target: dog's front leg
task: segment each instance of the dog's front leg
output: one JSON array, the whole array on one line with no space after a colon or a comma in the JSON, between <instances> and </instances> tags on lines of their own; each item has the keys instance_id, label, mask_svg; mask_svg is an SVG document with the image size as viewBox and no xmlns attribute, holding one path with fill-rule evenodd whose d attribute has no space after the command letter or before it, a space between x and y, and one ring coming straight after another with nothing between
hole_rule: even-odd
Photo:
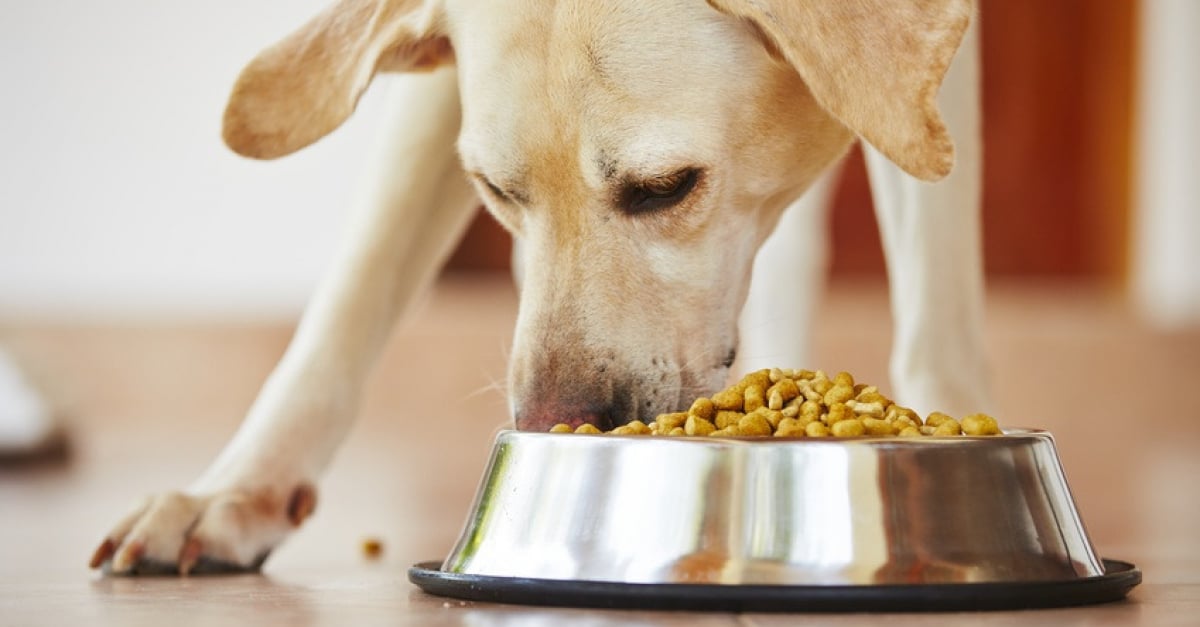
<instances>
[{"instance_id":1,"label":"dog's front leg","mask_svg":"<svg viewBox=\"0 0 1200 627\"><path fill-rule=\"evenodd\" d=\"M983 335L983 279L980 224L981 156L978 37L974 25L968 32L938 96L948 128L956 143L956 164L951 174L939 184L923 183L906 174L871 147L866 146L866 159L888 267L894 327L894 336L890 372L897 400L923 413L936 410L959 415L987 410L990 401Z\"/></svg>"},{"instance_id":2,"label":"dog's front leg","mask_svg":"<svg viewBox=\"0 0 1200 627\"><path fill-rule=\"evenodd\" d=\"M827 220L837 181L842 169L840 162L825 171L808 190L785 210L776 227L756 254L748 296L739 320L739 345L735 372L744 373L765 368L780 367L809 368L812 360L811 340L817 306L828 269Z\"/></svg>"},{"instance_id":3,"label":"dog's front leg","mask_svg":"<svg viewBox=\"0 0 1200 627\"><path fill-rule=\"evenodd\" d=\"M337 261L308 307L286 354L269 378L239 431L208 470L186 491L153 496L111 531L92 560L94 567L109 561L114 573L254 568L316 506L314 484L353 422L361 386L398 316L436 273L471 217L475 201L453 149L461 118L454 70L441 70L432 74L396 77L377 154L370 161L366 189Z\"/></svg>"}]
</instances>

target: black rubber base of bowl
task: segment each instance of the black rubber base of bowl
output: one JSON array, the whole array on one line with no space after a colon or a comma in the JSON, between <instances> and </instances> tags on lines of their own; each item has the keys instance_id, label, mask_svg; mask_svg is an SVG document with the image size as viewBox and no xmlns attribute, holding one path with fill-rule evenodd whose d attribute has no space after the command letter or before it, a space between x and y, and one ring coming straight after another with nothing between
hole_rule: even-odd
<instances>
[{"instance_id":1,"label":"black rubber base of bowl","mask_svg":"<svg viewBox=\"0 0 1200 627\"><path fill-rule=\"evenodd\" d=\"M1131 563L1105 559L1106 575L1074 580L1019 583L985 583L857 586L666 584L643 584L469 575L443 572L438 562L420 562L409 569L409 580L430 594L466 600L529 605L626 609L689 610L744 612L894 612L1008 610L1086 605L1122 600L1141 580L1141 572Z\"/></svg>"}]
</instances>

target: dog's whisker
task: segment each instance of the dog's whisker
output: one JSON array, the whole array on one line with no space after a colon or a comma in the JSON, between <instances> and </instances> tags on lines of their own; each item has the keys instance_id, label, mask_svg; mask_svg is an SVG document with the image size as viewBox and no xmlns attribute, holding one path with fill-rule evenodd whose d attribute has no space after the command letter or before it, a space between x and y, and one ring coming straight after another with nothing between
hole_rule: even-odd
<instances>
[{"instance_id":1,"label":"dog's whisker","mask_svg":"<svg viewBox=\"0 0 1200 627\"><path fill-rule=\"evenodd\" d=\"M720 354L717 350L708 350L692 356L679 365L682 370L689 369L697 365L710 365L716 362L717 358Z\"/></svg>"},{"instance_id":2,"label":"dog's whisker","mask_svg":"<svg viewBox=\"0 0 1200 627\"><path fill-rule=\"evenodd\" d=\"M461 400L467 400L491 392L499 392L502 397L507 395L507 387L502 380L487 372L484 372L484 377L488 380L485 384L461 397Z\"/></svg>"},{"instance_id":3,"label":"dog's whisker","mask_svg":"<svg viewBox=\"0 0 1200 627\"><path fill-rule=\"evenodd\" d=\"M503 388L495 383L493 382L489 382L465 394L458 399L461 401L466 401L494 391L499 392L503 392Z\"/></svg>"}]
</instances>

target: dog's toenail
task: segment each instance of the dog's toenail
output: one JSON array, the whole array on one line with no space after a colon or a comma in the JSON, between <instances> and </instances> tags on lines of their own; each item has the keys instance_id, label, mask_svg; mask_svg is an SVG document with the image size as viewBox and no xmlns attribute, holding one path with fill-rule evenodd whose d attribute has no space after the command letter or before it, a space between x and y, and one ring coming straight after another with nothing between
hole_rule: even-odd
<instances>
[{"instance_id":1,"label":"dog's toenail","mask_svg":"<svg viewBox=\"0 0 1200 627\"><path fill-rule=\"evenodd\" d=\"M110 539L106 538L95 551L89 563L90 568L94 569L99 567L104 563L110 559L115 551L116 547L115 543Z\"/></svg>"},{"instance_id":2,"label":"dog's toenail","mask_svg":"<svg viewBox=\"0 0 1200 627\"><path fill-rule=\"evenodd\" d=\"M180 575L186 575L190 572L197 562L204 546L197 538L189 538L185 543L180 552L178 559L178 566Z\"/></svg>"},{"instance_id":3,"label":"dog's toenail","mask_svg":"<svg viewBox=\"0 0 1200 627\"><path fill-rule=\"evenodd\" d=\"M315 490L311 485L303 484L294 490L289 500L287 508L287 515L290 522L295 526L299 526L306 518L310 516L315 509L316 501L316 495Z\"/></svg>"},{"instance_id":4,"label":"dog's toenail","mask_svg":"<svg viewBox=\"0 0 1200 627\"><path fill-rule=\"evenodd\" d=\"M122 573L133 570L141 559L144 552L144 544L139 541L130 543L113 558L112 568L113 572Z\"/></svg>"}]
</instances>

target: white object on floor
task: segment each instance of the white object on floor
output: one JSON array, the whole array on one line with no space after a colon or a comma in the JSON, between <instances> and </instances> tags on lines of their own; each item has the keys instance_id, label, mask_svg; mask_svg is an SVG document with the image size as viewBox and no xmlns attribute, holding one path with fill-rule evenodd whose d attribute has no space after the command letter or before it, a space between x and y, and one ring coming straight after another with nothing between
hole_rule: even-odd
<instances>
[{"instance_id":1,"label":"white object on floor","mask_svg":"<svg viewBox=\"0 0 1200 627\"><path fill-rule=\"evenodd\" d=\"M0 453L22 452L35 449L45 444L55 431L55 423L52 410L27 380L13 358L4 350L0 348Z\"/></svg>"}]
</instances>

